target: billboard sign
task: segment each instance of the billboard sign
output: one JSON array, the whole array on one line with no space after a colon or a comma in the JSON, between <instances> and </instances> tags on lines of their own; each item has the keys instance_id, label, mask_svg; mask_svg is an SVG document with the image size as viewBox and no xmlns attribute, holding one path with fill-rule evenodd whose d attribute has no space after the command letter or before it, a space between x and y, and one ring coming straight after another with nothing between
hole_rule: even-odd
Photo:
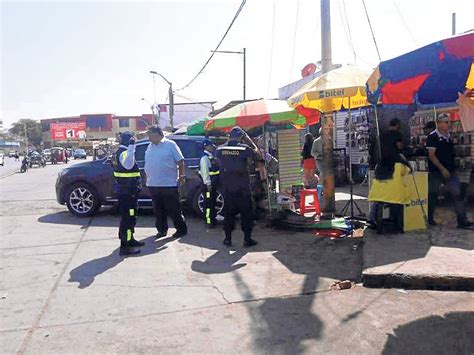
<instances>
[{"instance_id":1,"label":"billboard sign","mask_svg":"<svg viewBox=\"0 0 474 355\"><path fill-rule=\"evenodd\" d=\"M54 140L82 139L86 139L86 125L84 121L78 121L74 122L51 123L50 125L51 139Z\"/></svg>"}]
</instances>

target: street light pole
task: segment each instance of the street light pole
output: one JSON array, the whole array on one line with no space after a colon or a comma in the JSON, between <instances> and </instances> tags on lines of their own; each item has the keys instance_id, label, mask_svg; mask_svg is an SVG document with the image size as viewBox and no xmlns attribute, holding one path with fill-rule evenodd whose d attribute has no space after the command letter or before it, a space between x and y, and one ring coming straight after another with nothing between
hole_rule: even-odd
<instances>
[{"instance_id":1,"label":"street light pole","mask_svg":"<svg viewBox=\"0 0 474 355\"><path fill-rule=\"evenodd\" d=\"M169 96L169 115L170 125L173 130L174 127L174 95L172 87L172 83L168 80L161 74L155 71L150 71L151 74L160 76L169 86L168 94Z\"/></svg>"},{"instance_id":2,"label":"street light pole","mask_svg":"<svg viewBox=\"0 0 474 355\"><path fill-rule=\"evenodd\" d=\"M23 122L23 125L25 137L26 152L28 155L29 145L27 133L26 123Z\"/></svg>"},{"instance_id":3,"label":"street light pole","mask_svg":"<svg viewBox=\"0 0 474 355\"><path fill-rule=\"evenodd\" d=\"M243 48L242 51L210 51L213 53L235 54L239 54L243 55L243 100L246 100L246 48Z\"/></svg>"},{"instance_id":4,"label":"street light pole","mask_svg":"<svg viewBox=\"0 0 474 355\"><path fill-rule=\"evenodd\" d=\"M153 124L158 124L158 120L155 114L155 108L156 104L152 104L147 100L145 98L141 98L142 101L144 101L149 104L152 112L152 118Z\"/></svg>"}]
</instances>

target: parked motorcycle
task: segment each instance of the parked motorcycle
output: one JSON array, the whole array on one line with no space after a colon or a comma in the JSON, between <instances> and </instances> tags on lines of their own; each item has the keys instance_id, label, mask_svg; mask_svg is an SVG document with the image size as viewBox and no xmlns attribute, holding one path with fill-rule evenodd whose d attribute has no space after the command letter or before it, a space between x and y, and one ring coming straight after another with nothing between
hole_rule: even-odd
<instances>
[{"instance_id":1,"label":"parked motorcycle","mask_svg":"<svg viewBox=\"0 0 474 355\"><path fill-rule=\"evenodd\" d=\"M22 164L20 170L21 173L25 173L28 169L29 165L29 161L27 157L25 156L22 161Z\"/></svg>"}]
</instances>

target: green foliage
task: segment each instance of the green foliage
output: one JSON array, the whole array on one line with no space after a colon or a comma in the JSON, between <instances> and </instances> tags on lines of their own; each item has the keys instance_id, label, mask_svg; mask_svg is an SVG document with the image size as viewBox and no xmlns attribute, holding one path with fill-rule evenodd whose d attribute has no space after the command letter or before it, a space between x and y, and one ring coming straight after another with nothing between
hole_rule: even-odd
<instances>
[{"instance_id":1,"label":"green foliage","mask_svg":"<svg viewBox=\"0 0 474 355\"><path fill-rule=\"evenodd\" d=\"M25 127L29 143L35 146L39 146L42 141L42 128L40 122L36 121L32 119L22 119L17 122L15 122L9 132L16 135L23 137L25 136Z\"/></svg>"}]
</instances>

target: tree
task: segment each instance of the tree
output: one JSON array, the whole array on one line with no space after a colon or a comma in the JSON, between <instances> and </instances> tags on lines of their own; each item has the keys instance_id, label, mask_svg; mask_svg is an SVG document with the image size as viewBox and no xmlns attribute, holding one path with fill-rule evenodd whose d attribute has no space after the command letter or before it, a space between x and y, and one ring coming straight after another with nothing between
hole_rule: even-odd
<instances>
[{"instance_id":1,"label":"tree","mask_svg":"<svg viewBox=\"0 0 474 355\"><path fill-rule=\"evenodd\" d=\"M41 123L32 119L22 119L13 124L12 128L8 129L10 133L23 137L25 136L25 128L28 139L29 143L35 146L39 146L42 141L42 128Z\"/></svg>"}]
</instances>

